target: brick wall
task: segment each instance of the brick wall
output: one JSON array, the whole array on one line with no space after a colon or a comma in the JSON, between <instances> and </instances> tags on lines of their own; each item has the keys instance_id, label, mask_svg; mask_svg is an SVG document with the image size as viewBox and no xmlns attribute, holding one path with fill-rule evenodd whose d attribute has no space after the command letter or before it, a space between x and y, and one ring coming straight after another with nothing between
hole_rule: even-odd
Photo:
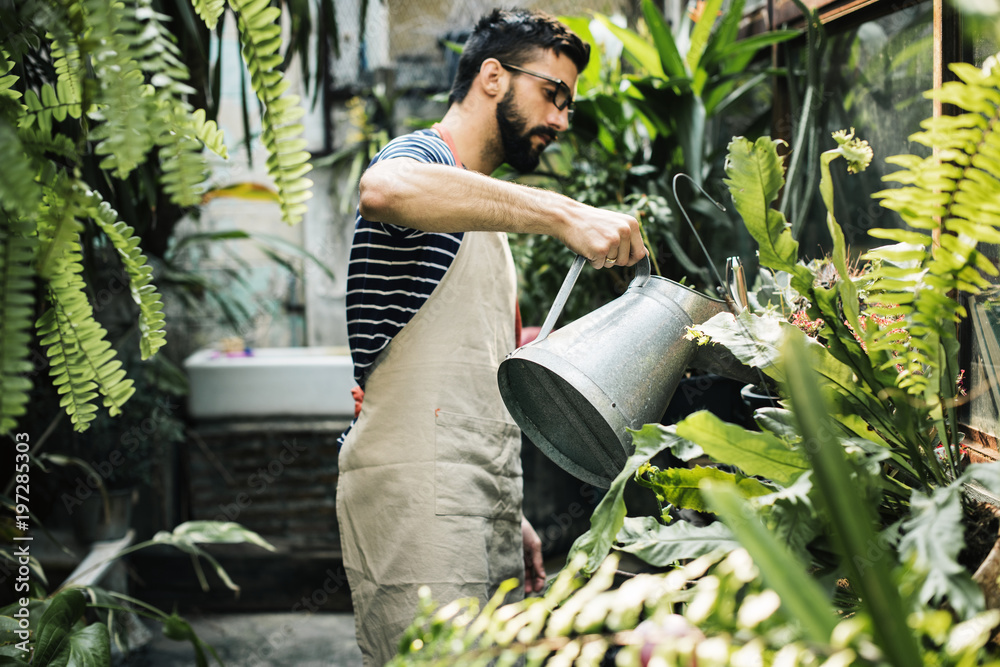
<instances>
[{"instance_id":1,"label":"brick wall","mask_svg":"<svg viewBox=\"0 0 1000 667\"><path fill-rule=\"evenodd\" d=\"M185 455L189 507L187 513L193 519L235 521L275 543L290 547L339 548L335 506L335 493L338 475L336 440L348 424L336 421L230 422L198 425L190 430Z\"/></svg>"}]
</instances>

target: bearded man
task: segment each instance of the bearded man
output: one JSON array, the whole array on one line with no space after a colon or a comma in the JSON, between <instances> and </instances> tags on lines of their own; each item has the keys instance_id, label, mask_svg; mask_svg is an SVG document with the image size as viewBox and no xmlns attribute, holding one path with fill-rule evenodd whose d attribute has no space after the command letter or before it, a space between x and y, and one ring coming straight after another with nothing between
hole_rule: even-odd
<instances>
[{"instance_id":1,"label":"bearded man","mask_svg":"<svg viewBox=\"0 0 1000 667\"><path fill-rule=\"evenodd\" d=\"M395 653L400 636L416 615L419 587L429 585L433 597L441 603L468 596L488 600L502 581L515 576L524 582L515 597L540 590L545 580L538 536L523 516L519 433L500 397L495 376L500 363L515 346L516 283L507 232L552 235L598 269L636 264L646 253L637 221L629 215L588 206L556 193L489 177L504 162L525 173L537 167L542 151L568 128L577 78L589 59L589 45L546 13L497 9L482 18L464 46L445 117L432 127L392 140L374 159L361 179L359 206L348 274L347 306L349 338L357 381L365 392L359 415L342 439L337 504L344 562L351 590L359 645L367 666L385 664Z\"/></svg>"}]
</instances>

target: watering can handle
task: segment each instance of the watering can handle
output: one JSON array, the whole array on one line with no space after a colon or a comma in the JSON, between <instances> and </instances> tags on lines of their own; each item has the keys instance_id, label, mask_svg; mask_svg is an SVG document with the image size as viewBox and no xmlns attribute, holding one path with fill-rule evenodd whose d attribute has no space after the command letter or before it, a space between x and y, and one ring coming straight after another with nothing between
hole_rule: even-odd
<instances>
[{"instance_id":1,"label":"watering can handle","mask_svg":"<svg viewBox=\"0 0 1000 667\"><path fill-rule=\"evenodd\" d=\"M746 279L744 269L738 256L732 256L727 259L726 268L726 284L728 287L728 301L735 302L736 310L735 314L747 308L748 302Z\"/></svg>"},{"instance_id":2,"label":"watering can handle","mask_svg":"<svg viewBox=\"0 0 1000 667\"><path fill-rule=\"evenodd\" d=\"M551 332L564 307L567 300L581 272L586 260L583 256L577 255L545 319L538 335L535 340L540 341L545 339ZM636 275L629 287L635 286L640 287L646 284L650 277L650 262L648 254L636 265Z\"/></svg>"}]
</instances>

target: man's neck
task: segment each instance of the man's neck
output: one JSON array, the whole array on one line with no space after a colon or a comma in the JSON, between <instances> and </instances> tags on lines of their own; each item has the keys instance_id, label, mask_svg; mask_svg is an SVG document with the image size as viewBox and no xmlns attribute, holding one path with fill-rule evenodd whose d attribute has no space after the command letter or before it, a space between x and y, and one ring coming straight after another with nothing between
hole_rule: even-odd
<instances>
[{"instance_id":1,"label":"man's neck","mask_svg":"<svg viewBox=\"0 0 1000 667\"><path fill-rule=\"evenodd\" d=\"M466 168L485 174L491 174L502 162L501 149L496 139L495 118L484 119L483 114L471 113L457 105L452 105L439 123L451 136L458 154Z\"/></svg>"}]
</instances>

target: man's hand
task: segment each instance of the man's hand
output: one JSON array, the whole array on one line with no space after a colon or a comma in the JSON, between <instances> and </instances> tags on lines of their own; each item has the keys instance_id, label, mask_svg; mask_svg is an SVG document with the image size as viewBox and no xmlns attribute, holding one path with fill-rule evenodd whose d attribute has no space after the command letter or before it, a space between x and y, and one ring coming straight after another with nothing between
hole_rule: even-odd
<instances>
[{"instance_id":1,"label":"man's hand","mask_svg":"<svg viewBox=\"0 0 1000 667\"><path fill-rule=\"evenodd\" d=\"M561 239L570 249L588 259L592 266L596 269L633 265L648 254L643 242L639 223L633 216L605 209L600 209L573 202L574 206L569 218L572 222Z\"/></svg>"},{"instance_id":2,"label":"man's hand","mask_svg":"<svg viewBox=\"0 0 1000 667\"><path fill-rule=\"evenodd\" d=\"M525 593L541 592L547 576L543 566L541 547L541 541L536 532L526 518L522 517L522 533L525 569Z\"/></svg>"}]
</instances>

